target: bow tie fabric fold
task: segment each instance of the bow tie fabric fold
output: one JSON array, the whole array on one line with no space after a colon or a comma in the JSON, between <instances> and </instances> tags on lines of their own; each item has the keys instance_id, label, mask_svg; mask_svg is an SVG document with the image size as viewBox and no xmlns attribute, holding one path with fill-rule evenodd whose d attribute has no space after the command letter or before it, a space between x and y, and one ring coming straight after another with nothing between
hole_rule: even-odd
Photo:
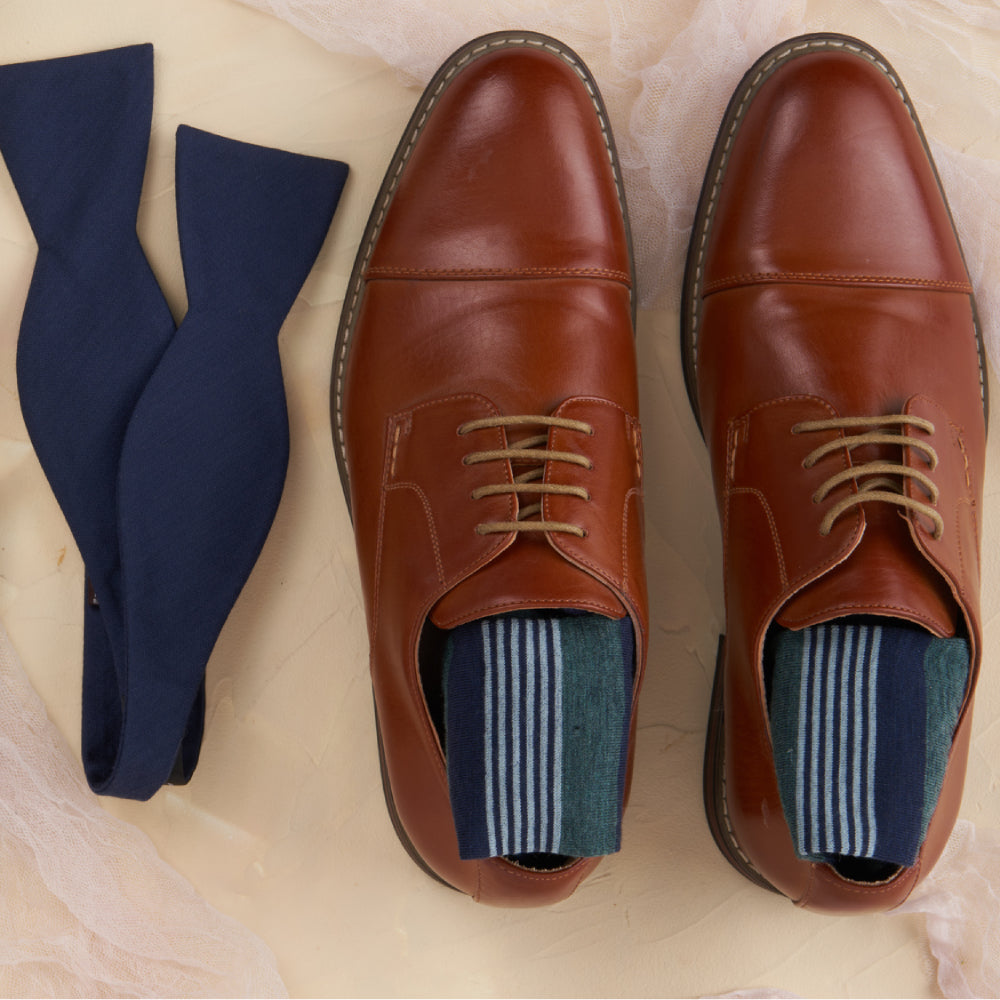
<instances>
[{"instance_id":1,"label":"bow tie fabric fold","mask_svg":"<svg viewBox=\"0 0 1000 1000\"><path fill-rule=\"evenodd\" d=\"M280 500L288 459L288 423L276 336L322 246L348 173L344 163L243 143L181 125L177 132L176 175L178 230L190 308L177 329L136 236L136 220L150 133L153 86L153 48L151 44L0 67L0 147L39 247L16 352L18 387L28 434L81 552L90 584L84 619L82 747L87 780L98 793L146 800L166 781L186 782L197 763L204 721L204 670L219 633L261 550Z\"/></svg>"}]
</instances>

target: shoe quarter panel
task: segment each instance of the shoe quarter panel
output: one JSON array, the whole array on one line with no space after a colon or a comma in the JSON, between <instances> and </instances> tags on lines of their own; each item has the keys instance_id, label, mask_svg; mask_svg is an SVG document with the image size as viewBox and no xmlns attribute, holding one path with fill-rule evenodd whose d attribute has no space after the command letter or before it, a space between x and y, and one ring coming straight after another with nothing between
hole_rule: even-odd
<instances>
[{"instance_id":1,"label":"shoe quarter panel","mask_svg":"<svg viewBox=\"0 0 1000 1000\"><path fill-rule=\"evenodd\" d=\"M549 462L546 471L545 483L584 487L590 499L585 501L570 496L546 495L543 502L543 519L576 524L586 532L583 538L561 533L550 535L551 544L576 564L602 579L639 617L644 629L647 618L647 597L643 550L644 535L641 434L638 419L615 402L598 397L580 397L567 400L554 415L585 422L593 428L593 434L580 440L580 433L558 428L551 429L549 447L554 452L574 450L587 456L592 466L588 469L564 463Z\"/></svg>"},{"instance_id":2,"label":"shoe quarter panel","mask_svg":"<svg viewBox=\"0 0 1000 1000\"><path fill-rule=\"evenodd\" d=\"M833 431L810 435L808 442L792 430L802 421L829 418L836 411L818 397L804 395L777 399L758 405L728 424L723 470L723 519L726 597L730 620L739 623L743 637L761 649L766 628L782 604L803 587L846 558L860 539L865 517L858 508L837 520L828 535L821 535L820 528L825 507L812 501L815 492L830 475L829 467L806 469L802 461L813 447L842 433ZM840 456L840 468L850 466L846 451Z\"/></svg>"},{"instance_id":3,"label":"shoe quarter panel","mask_svg":"<svg viewBox=\"0 0 1000 1000\"><path fill-rule=\"evenodd\" d=\"M376 632L387 621L415 620L418 629L431 606L443 593L510 544L511 534L479 534L475 527L484 520L510 521L515 513L511 494L483 497L473 502L473 491L498 479L513 482L509 461L469 464L466 460L470 453L505 447L505 434L501 428L484 428L460 435L459 430L467 421L497 415L497 411L485 397L467 393L430 401L391 416L386 433L376 571L373 621ZM386 614L382 606L388 598L390 605Z\"/></svg>"},{"instance_id":4,"label":"shoe quarter panel","mask_svg":"<svg viewBox=\"0 0 1000 1000\"><path fill-rule=\"evenodd\" d=\"M940 539L935 539L929 526L918 513L908 512L911 533L917 546L945 578L966 620L972 652L973 678L978 669L982 645L980 612L981 541L980 537L985 445L985 425L978 418L978 407L973 410L967 422L958 423L940 402L921 394L908 401L905 412L931 421L936 431L930 439L937 457L936 465L929 472L938 490L936 507L943 519L944 527ZM905 448L904 463L918 471L928 471L926 459L919 448ZM927 498L916 480L906 480L906 495L925 503Z\"/></svg>"},{"instance_id":5,"label":"shoe quarter panel","mask_svg":"<svg viewBox=\"0 0 1000 1000\"><path fill-rule=\"evenodd\" d=\"M783 604L796 592L846 558L861 538L864 524L860 509L839 519L827 537L819 533L823 510L811 498L830 471L803 468L802 460L822 435L810 435L808 446L791 429L801 421L829 418L834 409L818 397L803 395L776 399L759 405L728 422L725 445L716 472L721 488L727 615L725 680L726 746L727 818L737 839L762 866L773 856L775 868L761 873L793 897L804 893L809 864L787 865L794 853L788 833L778 839L776 832L784 823L771 746L762 664L764 642L768 628ZM845 452L841 460L844 468L850 462Z\"/></svg>"}]
</instances>

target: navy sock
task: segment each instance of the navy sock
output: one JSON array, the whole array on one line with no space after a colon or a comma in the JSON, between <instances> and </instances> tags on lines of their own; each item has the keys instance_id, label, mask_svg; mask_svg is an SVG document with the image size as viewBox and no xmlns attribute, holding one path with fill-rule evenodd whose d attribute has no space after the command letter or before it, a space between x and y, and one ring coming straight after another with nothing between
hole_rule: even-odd
<instances>
[{"instance_id":1,"label":"navy sock","mask_svg":"<svg viewBox=\"0 0 1000 1000\"><path fill-rule=\"evenodd\" d=\"M770 704L772 740L783 808L799 857L821 861L840 858L870 859L898 867L914 864L940 791L968 675L969 649L964 639L938 639L921 628L891 619L846 619L797 631L778 630L774 636Z\"/></svg>"},{"instance_id":2,"label":"navy sock","mask_svg":"<svg viewBox=\"0 0 1000 1000\"><path fill-rule=\"evenodd\" d=\"M477 620L452 631L447 638L444 675L447 761L452 806L462 858L539 854L576 857L604 855L619 850L634 672L634 640L630 619L612 620L595 614L528 613Z\"/></svg>"}]
</instances>

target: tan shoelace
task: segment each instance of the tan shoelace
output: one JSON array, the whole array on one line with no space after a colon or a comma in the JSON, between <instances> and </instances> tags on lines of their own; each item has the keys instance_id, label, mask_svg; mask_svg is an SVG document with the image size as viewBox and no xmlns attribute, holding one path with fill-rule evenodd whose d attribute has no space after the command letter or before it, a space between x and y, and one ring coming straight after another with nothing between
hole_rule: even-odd
<instances>
[{"instance_id":1,"label":"tan shoelace","mask_svg":"<svg viewBox=\"0 0 1000 1000\"><path fill-rule=\"evenodd\" d=\"M858 490L835 503L823 518L819 531L824 536L829 534L836 519L847 510L856 505L874 501L885 502L911 510L927 518L934 525L933 538L940 539L944 528L943 519L934 507L938 498L938 488L927 474L899 463L877 460L844 469L826 480L813 495L813 503L820 503L839 485L850 480L856 483ZM791 428L793 434L832 430L846 432L868 430L828 441L808 454L802 463L804 468L811 468L826 455L846 448L849 452L865 445L894 445L913 447L922 454L931 472L936 466L939 458L931 445L915 437L906 437L901 428L912 427L933 435L935 429L933 423L923 418L899 414L873 418L863 417L849 417L800 422ZM917 481L928 496L928 503L905 495L902 483L907 478ZM893 426L899 430L885 430Z\"/></svg>"},{"instance_id":2,"label":"tan shoelace","mask_svg":"<svg viewBox=\"0 0 1000 1000\"><path fill-rule=\"evenodd\" d=\"M511 443L508 448L471 452L462 459L468 465L508 459L513 466L531 466L515 476L513 481L478 487L472 493L473 499L501 494L541 494L573 495L588 502L592 497L584 487L541 482L544 476L546 464L550 462L567 462L590 470L593 464L583 455L567 451L556 451L543 447L548 441L547 428L556 427L592 436L594 428L585 422L549 416L511 416L482 418L464 423L457 429L460 435L487 428L538 428L546 430ZM540 518L542 503L538 502L521 507L514 521L482 522L475 527L478 534L546 531L568 533L585 538L586 530L572 523L544 520Z\"/></svg>"}]
</instances>

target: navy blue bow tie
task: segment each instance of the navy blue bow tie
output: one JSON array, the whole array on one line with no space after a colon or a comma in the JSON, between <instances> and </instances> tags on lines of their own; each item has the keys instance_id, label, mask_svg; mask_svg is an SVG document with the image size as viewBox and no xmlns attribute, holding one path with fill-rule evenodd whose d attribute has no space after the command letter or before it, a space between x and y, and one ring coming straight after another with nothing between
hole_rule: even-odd
<instances>
[{"instance_id":1,"label":"navy blue bow tie","mask_svg":"<svg viewBox=\"0 0 1000 1000\"><path fill-rule=\"evenodd\" d=\"M153 85L151 44L0 68L0 147L39 247L20 332L16 369L23 416L33 445L83 557L89 583L84 622L83 755L88 781L96 792L145 800L167 781L187 781L197 761L204 724L204 670L215 641L260 552L280 499L288 460L288 423L276 336L322 245L346 178L346 164L232 141L181 125L177 134L176 179L178 229L190 310L176 327L136 236L136 220L150 133Z\"/></svg>"}]
</instances>

